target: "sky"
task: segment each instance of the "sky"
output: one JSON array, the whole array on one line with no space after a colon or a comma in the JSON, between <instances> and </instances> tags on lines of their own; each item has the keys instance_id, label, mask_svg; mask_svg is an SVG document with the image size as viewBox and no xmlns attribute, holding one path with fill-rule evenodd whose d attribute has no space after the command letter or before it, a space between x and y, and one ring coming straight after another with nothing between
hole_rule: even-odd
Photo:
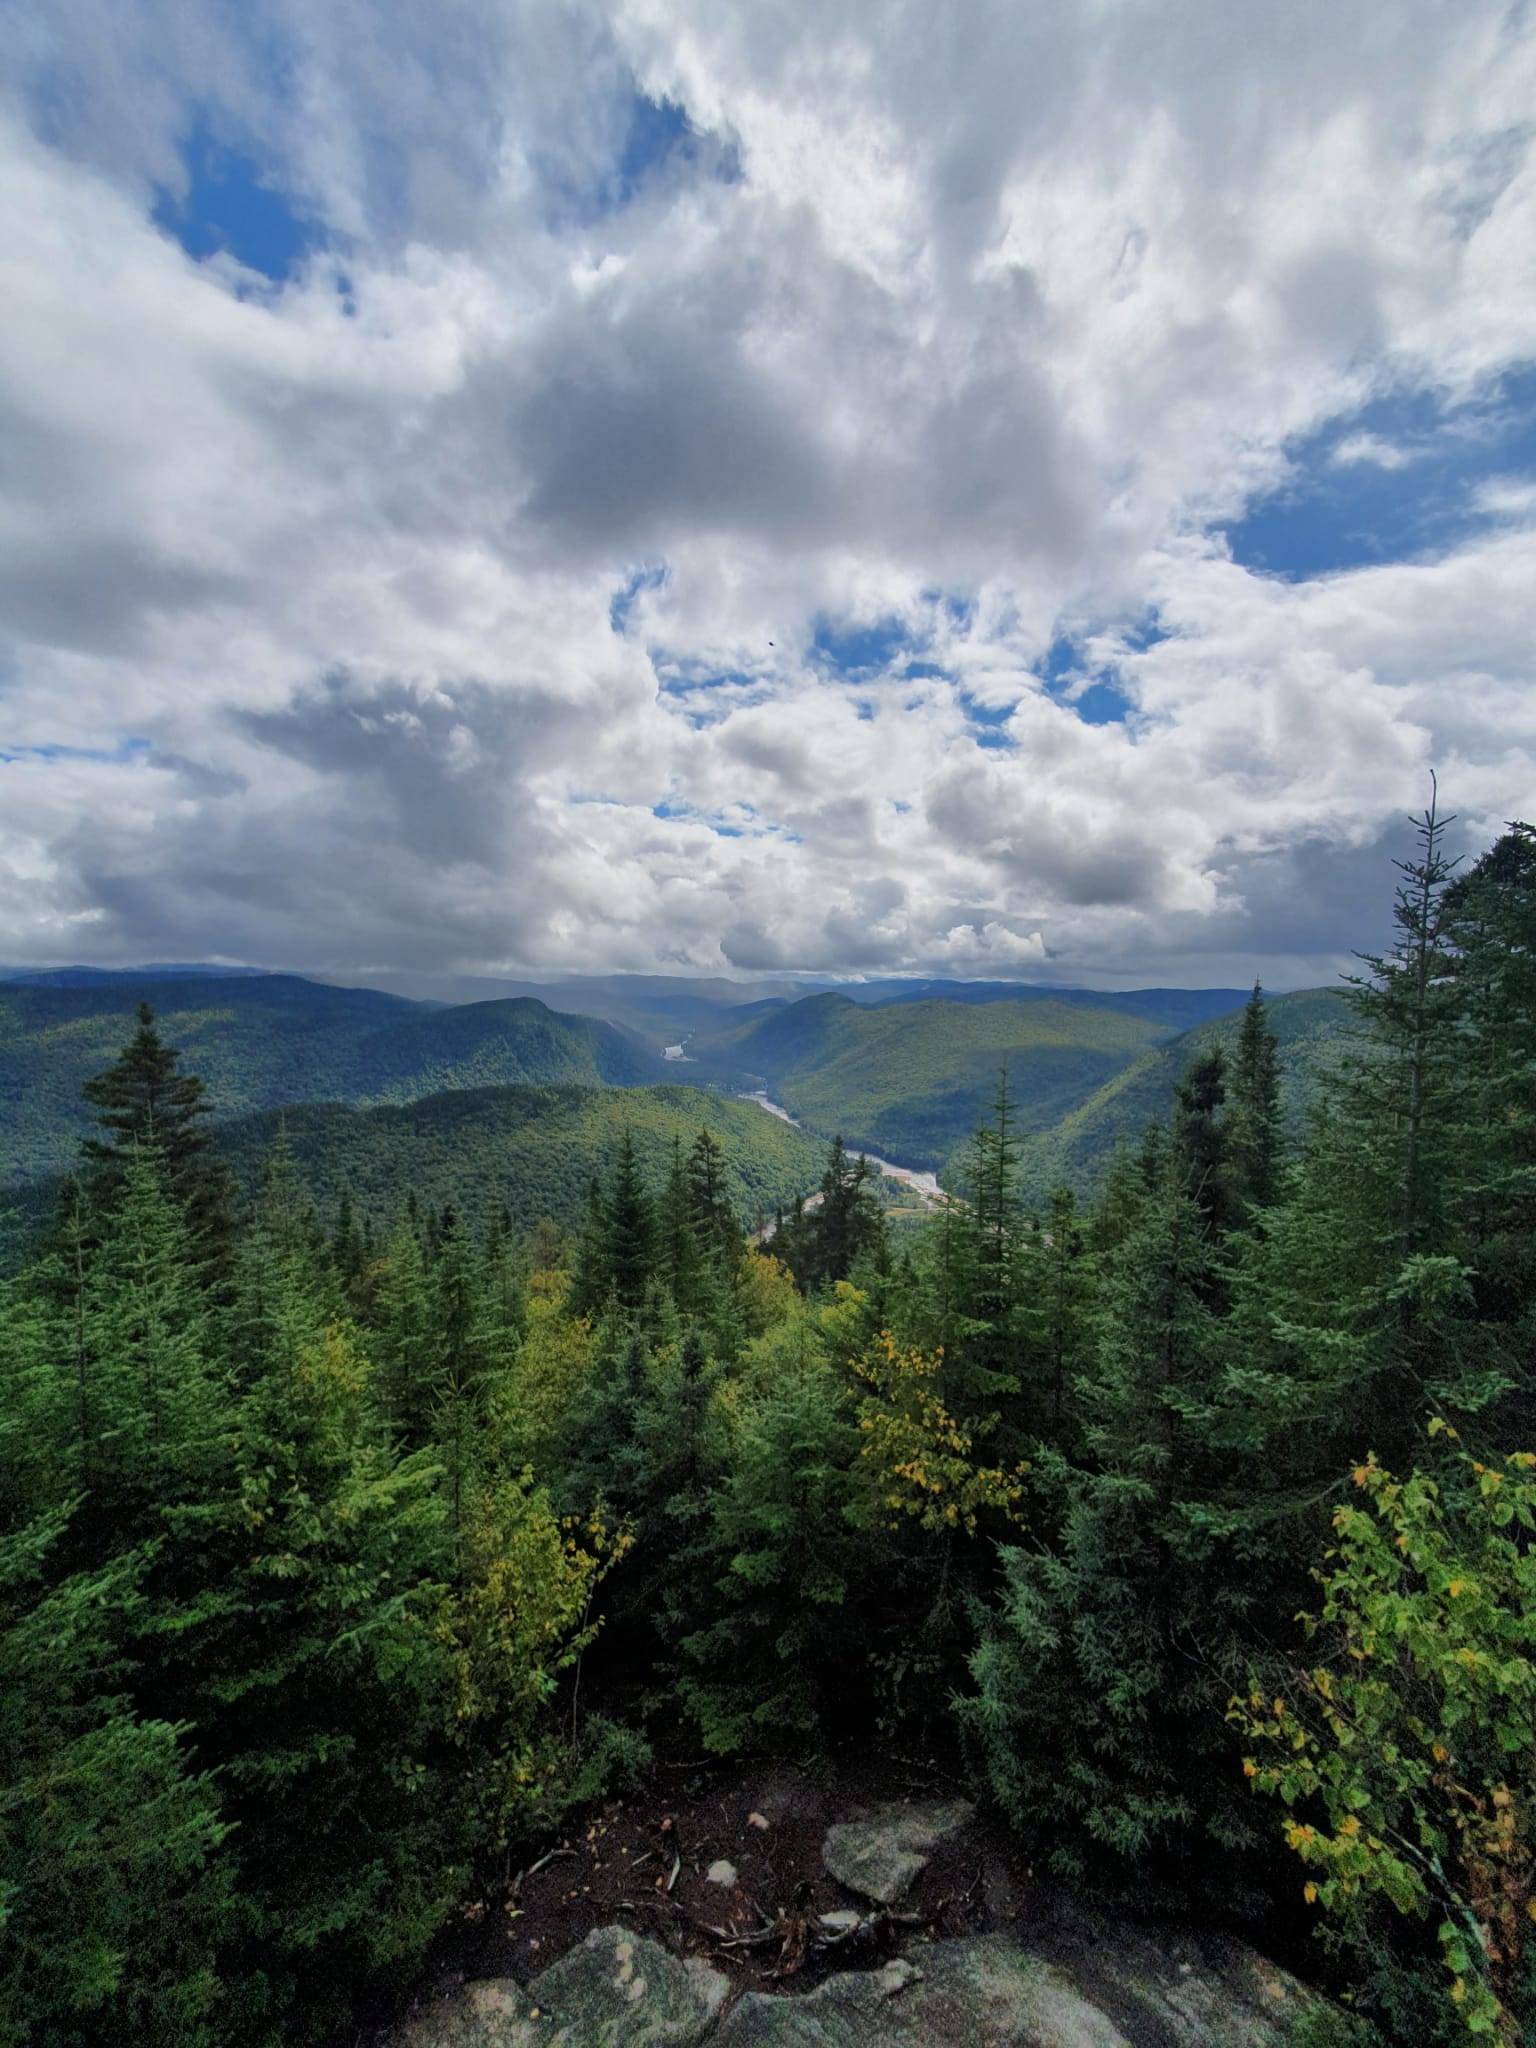
<instances>
[{"instance_id":1,"label":"sky","mask_svg":"<svg viewBox=\"0 0 1536 2048\"><path fill-rule=\"evenodd\" d=\"M19 0L0 58L0 959L29 964L206 958L344 975L621 971L1012 976L1102 985L1326 982L1384 934L1394 874L1434 771L1465 855L1536 809L1536 18L1526 0L1017 0L793 6L782 0L548 0Z\"/></svg>"}]
</instances>

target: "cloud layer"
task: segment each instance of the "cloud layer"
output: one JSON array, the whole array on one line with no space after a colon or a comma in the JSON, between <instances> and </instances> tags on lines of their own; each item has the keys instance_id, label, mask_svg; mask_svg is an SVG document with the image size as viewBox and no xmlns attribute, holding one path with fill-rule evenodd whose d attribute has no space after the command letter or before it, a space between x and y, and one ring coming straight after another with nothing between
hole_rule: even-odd
<instances>
[{"instance_id":1,"label":"cloud layer","mask_svg":"<svg viewBox=\"0 0 1536 2048\"><path fill-rule=\"evenodd\" d=\"M1309 981L1379 929L1391 844L1436 765L1470 845L1536 805L1536 496L1529 428L1536 321L1536 36L1522 12L1422 0L1246 5L851 6L827 23L807 10L626 0L601 8L463 0L25 3L3 57L0 369L0 958L220 957L337 971L682 968ZM1436 544L1289 581L1243 558L1244 514L1311 488L1313 474L1437 494ZM242 241L241 183L290 229L282 265ZM1412 436L1381 431L1382 407L1412 401Z\"/></svg>"}]
</instances>

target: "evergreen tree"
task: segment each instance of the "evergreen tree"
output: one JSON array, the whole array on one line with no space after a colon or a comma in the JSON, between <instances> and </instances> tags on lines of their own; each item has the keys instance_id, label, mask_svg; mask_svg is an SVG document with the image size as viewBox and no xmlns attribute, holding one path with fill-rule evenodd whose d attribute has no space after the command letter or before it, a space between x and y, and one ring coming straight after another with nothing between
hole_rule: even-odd
<instances>
[{"instance_id":1,"label":"evergreen tree","mask_svg":"<svg viewBox=\"0 0 1536 2048\"><path fill-rule=\"evenodd\" d=\"M143 2041L183 2048L219 2048L229 2037L219 2015L218 1954L234 1918L234 1877L216 1783L194 1762L187 1726L140 1716L132 1706L133 1645L146 1619L145 1550L135 1549L63 1576L59 1555L74 1546L67 1505L0 1532L0 1914L4 1928L0 1973L0 2037L9 2042L73 2044ZM16 1499L8 1485L0 1485L0 1500Z\"/></svg>"},{"instance_id":2,"label":"evergreen tree","mask_svg":"<svg viewBox=\"0 0 1536 2048\"><path fill-rule=\"evenodd\" d=\"M1221 1114L1226 1098L1226 1060L1219 1045L1198 1057L1191 1064L1177 1090L1170 1141L1184 1185L1200 1217L1203 1229L1210 1238L1223 1237L1234 1219L1229 1187L1228 1155Z\"/></svg>"},{"instance_id":3,"label":"evergreen tree","mask_svg":"<svg viewBox=\"0 0 1536 2048\"><path fill-rule=\"evenodd\" d=\"M84 1279L81 1334L93 1395L87 1414L88 1438L82 1442L82 1471L90 1473L90 1513L106 1517L120 1534L157 1526L159 1512L206 1487L216 1458L224 1405L210 1359L208 1315L181 1217L162 1187L160 1159L150 1153L131 1160Z\"/></svg>"},{"instance_id":4,"label":"evergreen tree","mask_svg":"<svg viewBox=\"0 0 1536 2048\"><path fill-rule=\"evenodd\" d=\"M704 1553L712 1619L683 1642L682 1696L708 1750L721 1753L789 1746L799 1754L831 1728L834 1708L849 1711L848 1622L844 1610L860 1579L860 1541L851 1521L858 1442L840 1379L808 1342L782 1361L770 1385L755 1391L738 1414L728 1469L713 1497Z\"/></svg>"},{"instance_id":5,"label":"evergreen tree","mask_svg":"<svg viewBox=\"0 0 1536 2048\"><path fill-rule=\"evenodd\" d=\"M1369 1041L1367 1053L1350 1067L1349 1103L1384 1172L1382 1228L1399 1260L1443 1249L1442 1231L1460 1150L1456 1142L1461 1108L1461 991L1448 947L1446 892L1455 864L1444 856L1444 836L1453 819L1440 816L1433 786L1430 806L1414 823L1420 849L1414 859L1395 863L1402 877L1394 902L1395 943L1387 955L1362 955L1369 974L1351 980L1352 1001Z\"/></svg>"},{"instance_id":6,"label":"evergreen tree","mask_svg":"<svg viewBox=\"0 0 1536 2048\"><path fill-rule=\"evenodd\" d=\"M995 1607L979 1608L980 1643L970 1662L976 1691L962 1706L962 1720L997 1799L1061 1875L1188 1900L1212 1889L1229 1902L1240 1882L1229 1854L1249 1837L1235 1793L1222 1714L1231 1685L1223 1673L1231 1652L1223 1577L1192 1511L1212 1492L1220 1475L1199 1421L1215 1374L1215 1325L1208 1305L1209 1253L1201 1214L1173 1160L1111 1268L1098 1359L1082 1385L1082 1421L1092 1462L1078 1467L1054 1451L1042 1457L1037 1488L1059 1534L1050 1548L1002 1550L1003 1587Z\"/></svg>"},{"instance_id":7,"label":"evergreen tree","mask_svg":"<svg viewBox=\"0 0 1536 2048\"><path fill-rule=\"evenodd\" d=\"M1536 963L1536 829L1517 821L1446 893L1443 906L1446 939L1452 955L1461 1029L1458 1051L1466 1094L1465 1119L1474 1137L1460 1150L1458 1213L1474 1274L1479 1316L1509 1328L1509 1348L1530 1358L1536 1305ZM1529 1431L1529 1416L1515 1427Z\"/></svg>"},{"instance_id":8,"label":"evergreen tree","mask_svg":"<svg viewBox=\"0 0 1536 2048\"><path fill-rule=\"evenodd\" d=\"M701 1128L690 1150L687 1163L688 1213L696 1245L718 1280L728 1287L734 1280L744 1248L742 1228L729 1195L724 1158L718 1143L707 1129Z\"/></svg>"},{"instance_id":9,"label":"evergreen tree","mask_svg":"<svg viewBox=\"0 0 1536 2048\"><path fill-rule=\"evenodd\" d=\"M612 1287L608 1214L601 1184L595 1175L589 1183L583 1220L574 1255L569 1299L573 1313L590 1317L600 1313L609 1299Z\"/></svg>"},{"instance_id":10,"label":"evergreen tree","mask_svg":"<svg viewBox=\"0 0 1536 2048\"><path fill-rule=\"evenodd\" d=\"M655 1229L653 1207L645 1188L630 1131L626 1128L621 1141L614 1177L604 1204L607 1233L607 1266L612 1297L621 1310L636 1314L643 1308L651 1279Z\"/></svg>"},{"instance_id":11,"label":"evergreen tree","mask_svg":"<svg viewBox=\"0 0 1536 2048\"><path fill-rule=\"evenodd\" d=\"M418 1448L427 1441L431 1428L433 1339L431 1291L422 1246L406 1210L397 1219L386 1246L373 1301L374 1352L378 1363L380 1399L398 1436L408 1447Z\"/></svg>"},{"instance_id":12,"label":"evergreen tree","mask_svg":"<svg viewBox=\"0 0 1536 2048\"><path fill-rule=\"evenodd\" d=\"M210 1278L222 1283L226 1276L231 1229L230 1184L226 1172L211 1156L211 1142L202 1122L212 1111L200 1078L180 1072L177 1054L161 1038L149 1003L140 1003L135 1034L111 1066L85 1083L84 1094L102 1136L85 1139L82 1150L93 1166L100 1197L109 1202L121 1186L131 1160L149 1152L159 1159L167 1188L184 1211L194 1247Z\"/></svg>"},{"instance_id":13,"label":"evergreen tree","mask_svg":"<svg viewBox=\"0 0 1536 2048\"><path fill-rule=\"evenodd\" d=\"M680 1315L694 1315L701 1303L703 1283L702 1260L693 1218L693 1191L684 1165L680 1138L674 1137L667 1183L657 1210L657 1237L660 1270Z\"/></svg>"},{"instance_id":14,"label":"evergreen tree","mask_svg":"<svg viewBox=\"0 0 1536 2048\"><path fill-rule=\"evenodd\" d=\"M884 1219L873 1191L873 1173L864 1155L850 1158L839 1135L832 1143L814 1207L797 1201L786 1230L775 1240L777 1255L784 1259L802 1287L809 1289L845 1280L858 1261L879 1254L885 1243Z\"/></svg>"},{"instance_id":15,"label":"evergreen tree","mask_svg":"<svg viewBox=\"0 0 1536 2048\"><path fill-rule=\"evenodd\" d=\"M1076 1448L1077 1383L1092 1361L1097 1276L1071 1189L1059 1188L1051 1193L1042 1222L1029 1234L1022 1249L1021 1312L1022 1355L1028 1362L1030 1404L1026 1421L1032 1433L1058 1448Z\"/></svg>"},{"instance_id":16,"label":"evergreen tree","mask_svg":"<svg viewBox=\"0 0 1536 2048\"><path fill-rule=\"evenodd\" d=\"M1267 1012L1261 987L1257 981L1243 1013L1227 1096L1226 1148L1231 1192L1240 1217L1253 1209L1264 1209L1276 1198L1281 1142L1277 1043L1267 1024Z\"/></svg>"}]
</instances>

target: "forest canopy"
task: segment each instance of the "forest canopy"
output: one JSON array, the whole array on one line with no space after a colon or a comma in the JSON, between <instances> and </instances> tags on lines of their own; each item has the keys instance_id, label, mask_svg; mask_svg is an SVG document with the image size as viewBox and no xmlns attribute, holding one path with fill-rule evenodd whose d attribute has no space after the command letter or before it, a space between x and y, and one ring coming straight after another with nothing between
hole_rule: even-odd
<instances>
[{"instance_id":1,"label":"forest canopy","mask_svg":"<svg viewBox=\"0 0 1536 2048\"><path fill-rule=\"evenodd\" d=\"M873 1741L940 1751L1057 1879L1145 1909L1216 1914L1285 1947L1342 2000L1338 2041L1519 2043L1536 2025L1536 841L1524 823L1458 870L1431 810L1401 871L1392 943L1346 991L1351 1032L1312 1078L1310 1114L1288 1118L1270 1005L1257 987L1234 1033L1195 1045L1164 1116L1123 1137L1086 1199L1062 1184L1026 1201L1016 1080L1003 1070L951 1194L921 1232L892 1239L865 1161L838 1139L798 1181L809 1140L784 1126L771 1172L734 1151L756 1113L688 1090L580 1091L522 1156L496 1090L463 1093L450 1126L484 1192L449 1200L398 1109L387 1151L352 1149L357 1112L305 1111L215 1147L207 1091L145 1011L83 1091L91 1133L0 1314L0 2038L18 2042L321 2043L418 1971L427 1947L503 1854L669 1753L829 1755ZM559 1148L600 1113L606 1137L575 1183ZM507 1202L507 1174L537 1171L538 1212Z\"/></svg>"}]
</instances>

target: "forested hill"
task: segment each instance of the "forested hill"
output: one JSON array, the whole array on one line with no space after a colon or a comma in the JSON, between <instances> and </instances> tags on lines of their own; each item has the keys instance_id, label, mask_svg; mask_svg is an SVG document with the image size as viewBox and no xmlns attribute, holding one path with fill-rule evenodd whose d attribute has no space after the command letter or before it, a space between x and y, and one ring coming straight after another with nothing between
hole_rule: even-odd
<instances>
[{"instance_id":1,"label":"forested hill","mask_svg":"<svg viewBox=\"0 0 1536 2048\"><path fill-rule=\"evenodd\" d=\"M323 1216L333 1215L345 1192L357 1216L387 1226L408 1188L430 1210L448 1204L478 1225L505 1208L517 1229L529 1229L543 1216L571 1226L581 1218L592 1179L610 1177L627 1131L642 1169L653 1185L664 1179L675 1138L686 1152L701 1128L707 1127L722 1144L731 1200L749 1224L816 1185L825 1163L825 1146L755 1105L685 1086L659 1086L615 1091L576 1086L459 1089L405 1105L363 1108L334 1104L311 1105L242 1119L219 1132L220 1148L245 1189L253 1189L281 1123L300 1176Z\"/></svg>"},{"instance_id":2,"label":"forested hill","mask_svg":"<svg viewBox=\"0 0 1536 2048\"><path fill-rule=\"evenodd\" d=\"M152 1004L165 1037L203 1078L220 1117L304 1102L404 1102L448 1089L504 1084L635 1085L663 1077L665 1066L636 1036L606 1022L556 1013L532 997L438 1008L374 990L333 987L290 975L249 977L113 978L70 986L0 985L0 1148L5 1184L13 1188L70 1169L88 1120L79 1095L83 1081L110 1061L126 1037L138 1001Z\"/></svg>"},{"instance_id":3,"label":"forested hill","mask_svg":"<svg viewBox=\"0 0 1536 2048\"><path fill-rule=\"evenodd\" d=\"M1230 1055L1238 1041L1240 1010L1202 1023L1126 1065L1050 1127L1026 1134L1020 1149L1020 1185L1032 1199L1042 1199L1054 1186L1067 1185L1081 1196L1096 1187L1112 1154L1120 1143L1137 1144L1149 1123L1168 1116L1180 1081L1193 1063L1215 1045ZM1268 1022L1276 1041L1283 1118L1291 1132L1297 1130L1320 1077L1338 1053L1352 1026L1348 1002L1343 989L1300 990L1268 999ZM964 1175L960 1147L948 1160L946 1178Z\"/></svg>"},{"instance_id":4,"label":"forested hill","mask_svg":"<svg viewBox=\"0 0 1536 2048\"><path fill-rule=\"evenodd\" d=\"M966 1003L938 1000L862 1006L839 994L824 994L769 1011L689 1044L689 1053L706 1076L745 1085L754 1076L810 1128L827 1135L840 1130L846 1139L911 1166L939 1167L983 1117L1005 1061L1022 1129L1046 1129L1177 1026L1086 1002L1027 999Z\"/></svg>"}]
</instances>

